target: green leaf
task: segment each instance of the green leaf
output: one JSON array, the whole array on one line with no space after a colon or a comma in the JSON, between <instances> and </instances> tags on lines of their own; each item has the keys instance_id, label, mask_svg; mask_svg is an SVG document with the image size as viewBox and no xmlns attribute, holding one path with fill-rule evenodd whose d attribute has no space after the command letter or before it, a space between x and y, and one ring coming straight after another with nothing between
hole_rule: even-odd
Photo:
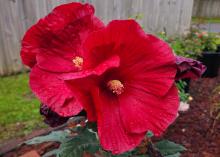
<instances>
[{"instance_id":1,"label":"green leaf","mask_svg":"<svg viewBox=\"0 0 220 157\"><path fill-rule=\"evenodd\" d=\"M119 155L113 155L109 152L102 150L99 151L103 157L150 157L146 154L142 155L137 155L137 152L135 150L129 151Z\"/></svg>"},{"instance_id":2,"label":"green leaf","mask_svg":"<svg viewBox=\"0 0 220 157\"><path fill-rule=\"evenodd\" d=\"M182 155L180 153L176 153L172 155L168 155L164 157L180 157Z\"/></svg>"},{"instance_id":3,"label":"green leaf","mask_svg":"<svg viewBox=\"0 0 220 157\"><path fill-rule=\"evenodd\" d=\"M32 139L25 142L25 144L31 145L34 144L39 144L44 142L48 142L52 141L61 142L61 143L68 139L69 134L68 131L53 131L55 132L51 132L50 134L43 136L36 137Z\"/></svg>"},{"instance_id":4,"label":"green leaf","mask_svg":"<svg viewBox=\"0 0 220 157\"><path fill-rule=\"evenodd\" d=\"M145 154L146 155L134 155L131 153L126 153L118 155L112 155L111 153L105 154L107 153L103 154L104 156L102 157L149 157Z\"/></svg>"},{"instance_id":5,"label":"green leaf","mask_svg":"<svg viewBox=\"0 0 220 157\"><path fill-rule=\"evenodd\" d=\"M80 157L82 156L84 152L94 153L98 151L100 148L100 146L95 133L90 131L87 129L81 129L79 135L78 135L72 138L65 142L61 143L60 148L60 152L58 155L58 156L63 157Z\"/></svg>"},{"instance_id":6,"label":"green leaf","mask_svg":"<svg viewBox=\"0 0 220 157\"><path fill-rule=\"evenodd\" d=\"M94 153L98 151L100 148L99 142L98 141L96 137L96 133L90 131L86 128L78 127L77 129L76 127L76 132L79 134L75 136L71 136L70 131L71 130L55 131L50 133L50 134L43 136L36 137L24 143L31 145L32 144L39 144L45 142L53 141L56 142L60 142L61 144L59 148L46 153L45 155L44 153L44 157L49 157L47 156L55 155L59 157L80 157L82 156L84 152Z\"/></svg>"},{"instance_id":7,"label":"green leaf","mask_svg":"<svg viewBox=\"0 0 220 157\"><path fill-rule=\"evenodd\" d=\"M162 155L171 157L175 157L177 156L169 156L171 155L178 155L178 153L186 150L186 148L181 145L175 143L167 140L162 140L155 144L156 147L158 148Z\"/></svg>"}]
</instances>

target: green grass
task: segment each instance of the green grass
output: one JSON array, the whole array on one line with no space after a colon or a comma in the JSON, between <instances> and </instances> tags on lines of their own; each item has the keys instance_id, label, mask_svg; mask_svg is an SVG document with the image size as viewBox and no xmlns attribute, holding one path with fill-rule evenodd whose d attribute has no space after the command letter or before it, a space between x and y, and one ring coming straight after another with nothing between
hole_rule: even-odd
<instances>
[{"instance_id":1,"label":"green grass","mask_svg":"<svg viewBox=\"0 0 220 157\"><path fill-rule=\"evenodd\" d=\"M30 91L28 83L28 74L24 73L25 74L21 74L12 76L4 77L0 77L0 133L0 143L8 139L15 138L26 135L33 131L33 129L38 129L46 126L42 123L42 118L39 113L39 102Z\"/></svg>"},{"instance_id":2,"label":"green grass","mask_svg":"<svg viewBox=\"0 0 220 157\"><path fill-rule=\"evenodd\" d=\"M220 23L220 18L212 18L198 17L192 17L192 22L195 23Z\"/></svg>"},{"instance_id":3,"label":"green grass","mask_svg":"<svg viewBox=\"0 0 220 157\"><path fill-rule=\"evenodd\" d=\"M216 43L218 45L220 45L220 38L217 38Z\"/></svg>"}]
</instances>

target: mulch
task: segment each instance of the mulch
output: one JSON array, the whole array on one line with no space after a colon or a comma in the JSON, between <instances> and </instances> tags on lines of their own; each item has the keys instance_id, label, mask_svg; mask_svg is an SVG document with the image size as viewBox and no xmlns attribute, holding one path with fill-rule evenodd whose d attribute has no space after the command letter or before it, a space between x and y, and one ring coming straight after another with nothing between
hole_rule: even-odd
<instances>
[{"instance_id":1,"label":"mulch","mask_svg":"<svg viewBox=\"0 0 220 157\"><path fill-rule=\"evenodd\" d=\"M180 113L180 115L176 121L168 130L164 137L181 144L185 146L187 150L181 157L220 157L220 119L213 125L214 121L214 117L210 113L214 103L220 103L220 93L213 93L213 90L217 87L215 86L220 86L220 76L217 78L203 78L196 81L191 81L190 86L190 95L194 98L192 102L190 102L190 109L184 113Z\"/></svg>"},{"instance_id":2,"label":"mulch","mask_svg":"<svg viewBox=\"0 0 220 157\"><path fill-rule=\"evenodd\" d=\"M182 157L220 157L220 120L215 122L215 125L213 125L214 117L210 114L213 102L220 102L220 93L213 93L213 90L217 85L220 86L220 76L217 78L202 78L196 81L191 81L190 86L190 93L194 100L190 102L190 108L187 112L181 113L175 123L171 125L163 137L162 137L183 145L187 148L187 151L182 154ZM40 156L49 150L59 146L59 144L55 143L47 142L49 143L45 143L38 145L30 146L24 145L24 144L8 152L3 155L5 157L16 157L24 154L33 151L37 152Z\"/></svg>"}]
</instances>

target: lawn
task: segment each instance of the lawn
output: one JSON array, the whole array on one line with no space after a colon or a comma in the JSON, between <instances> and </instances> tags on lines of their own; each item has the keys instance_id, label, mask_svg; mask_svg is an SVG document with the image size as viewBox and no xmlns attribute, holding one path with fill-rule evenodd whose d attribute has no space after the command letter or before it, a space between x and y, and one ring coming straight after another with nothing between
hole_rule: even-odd
<instances>
[{"instance_id":1,"label":"lawn","mask_svg":"<svg viewBox=\"0 0 220 157\"><path fill-rule=\"evenodd\" d=\"M192 17L192 22L195 23L220 23L220 18L212 18L198 17Z\"/></svg>"},{"instance_id":2,"label":"lawn","mask_svg":"<svg viewBox=\"0 0 220 157\"><path fill-rule=\"evenodd\" d=\"M0 133L0 144L6 140L8 139L20 137L26 135L30 133L35 129L41 128L46 126L42 123L42 118L39 113L39 102L34 96L31 92L28 85L28 76L27 72L22 74L5 77L0 77Z\"/></svg>"}]
</instances>

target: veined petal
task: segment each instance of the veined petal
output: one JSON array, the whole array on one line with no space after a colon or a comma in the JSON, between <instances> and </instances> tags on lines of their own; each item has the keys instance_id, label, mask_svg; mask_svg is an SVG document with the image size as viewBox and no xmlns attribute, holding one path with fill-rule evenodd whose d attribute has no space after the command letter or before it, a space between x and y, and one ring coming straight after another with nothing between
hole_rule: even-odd
<instances>
[{"instance_id":1,"label":"veined petal","mask_svg":"<svg viewBox=\"0 0 220 157\"><path fill-rule=\"evenodd\" d=\"M130 133L125 130L125 127L121 119L120 111L118 105L119 107L119 104L117 98L111 97L106 93L97 88L95 88L92 93L96 110L98 121L97 120L98 128L98 133L100 140L101 146L106 150L110 151L114 154L119 154L127 151L130 150L140 144L140 143L143 139L146 133L147 132L137 134L133 133Z\"/></svg>"},{"instance_id":2,"label":"veined petal","mask_svg":"<svg viewBox=\"0 0 220 157\"><path fill-rule=\"evenodd\" d=\"M45 104L53 111L64 117L72 116L77 114L82 110L82 106L75 100L75 98L72 93L66 86L63 80L62 80L58 78L58 74L54 73L47 72L42 70L36 66L32 68L30 75L30 86L35 95Z\"/></svg>"},{"instance_id":3,"label":"veined petal","mask_svg":"<svg viewBox=\"0 0 220 157\"><path fill-rule=\"evenodd\" d=\"M97 120L97 118L94 104L93 99L93 98L90 92L97 84L97 77L95 76L88 76L88 77L77 79L73 79L66 81L65 82L68 87L72 92L75 97L79 103L85 110L87 114L87 117L90 122L96 122Z\"/></svg>"},{"instance_id":4,"label":"veined petal","mask_svg":"<svg viewBox=\"0 0 220 157\"><path fill-rule=\"evenodd\" d=\"M115 55L111 57L101 63L94 68L88 69L83 70L79 72L69 73L60 75L60 76L62 79L67 81L68 80L72 80L76 79L83 78L93 75L101 76L99 75L101 75L108 70L112 68L115 68L119 66L120 64L120 58L116 55Z\"/></svg>"},{"instance_id":5,"label":"veined petal","mask_svg":"<svg viewBox=\"0 0 220 157\"><path fill-rule=\"evenodd\" d=\"M127 131L133 133L142 133L147 131L151 131L157 136L161 135L167 128L176 118L179 105L178 91L177 90L175 86L172 87L166 95L162 97L151 95L143 91L143 90L131 87L130 88L128 84L127 88L129 88L127 93L121 96L119 100L120 108L120 114L122 118L122 120Z\"/></svg>"}]
</instances>

